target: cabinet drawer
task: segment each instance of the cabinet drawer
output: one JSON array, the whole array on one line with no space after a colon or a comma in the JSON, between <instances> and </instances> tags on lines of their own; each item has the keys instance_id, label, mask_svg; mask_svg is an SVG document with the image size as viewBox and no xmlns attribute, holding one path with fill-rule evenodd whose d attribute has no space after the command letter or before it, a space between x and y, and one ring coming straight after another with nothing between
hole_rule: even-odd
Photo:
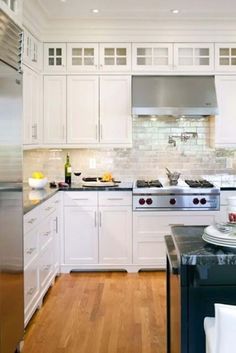
<instances>
[{"instance_id":1,"label":"cabinet drawer","mask_svg":"<svg viewBox=\"0 0 236 353\"><path fill-rule=\"evenodd\" d=\"M65 192L64 195L64 205L67 206L97 206L98 196L96 191L85 191L79 192L81 191L77 191L75 192Z\"/></svg>"},{"instance_id":2,"label":"cabinet drawer","mask_svg":"<svg viewBox=\"0 0 236 353\"><path fill-rule=\"evenodd\" d=\"M41 290L43 290L50 285L50 280L51 282L54 272L54 259L53 242L51 242L48 246L44 253L41 256L39 260L39 278L40 286Z\"/></svg>"},{"instance_id":3,"label":"cabinet drawer","mask_svg":"<svg viewBox=\"0 0 236 353\"><path fill-rule=\"evenodd\" d=\"M51 199L50 197L50 199L44 202L41 207L42 209L42 215L43 219L49 215L56 210L56 206L57 207L53 198Z\"/></svg>"},{"instance_id":4,"label":"cabinet drawer","mask_svg":"<svg viewBox=\"0 0 236 353\"><path fill-rule=\"evenodd\" d=\"M29 212L25 215L24 216L24 234L25 234L37 225L38 225L42 218L42 213L41 206L36 207L36 208Z\"/></svg>"},{"instance_id":5,"label":"cabinet drawer","mask_svg":"<svg viewBox=\"0 0 236 353\"><path fill-rule=\"evenodd\" d=\"M50 216L40 225L39 236L39 247L40 251L43 250L52 239L53 237L53 221L52 216Z\"/></svg>"},{"instance_id":6,"label":"cabinet drawer","mask_svg":"<svg viewBox=\"0 0 236 353\"><path fill-rule=\"evenodd\" d=\"M31 261L37 257L38 253L38 229L34 229L27 233L26 237L25 235L24 244L24 266L26 267Z\"/></svg>"},{"instance_id":7,"label":"cabinet drawer","mask_svg":"<svg viewBox=\"0 0 236 353\"><path fill-rule=\"evenodd\" d=\"M36 258L24 271L24 301L25 311L26 313L30 306L34 305L38 298L39 290L38 266L38 259Z\"/></svg>"},{"instance_id":8,"label":"cabinet drawer","mask_svg":"<svg viewBox=\"0 0 236 353\"><path fill-rule=\"evenodd\" d=\"M131 192L113 191L106 191L104 192L99 192L99 205L102 206L115 206L113 205L121 206L132 205L132 194Z\"/></svg>"}]
</instances>

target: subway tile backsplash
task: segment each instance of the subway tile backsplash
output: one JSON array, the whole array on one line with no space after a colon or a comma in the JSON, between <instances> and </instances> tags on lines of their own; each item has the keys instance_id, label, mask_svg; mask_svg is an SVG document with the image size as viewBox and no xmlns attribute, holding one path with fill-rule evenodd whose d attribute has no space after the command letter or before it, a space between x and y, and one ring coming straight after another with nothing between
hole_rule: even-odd
<instances>
[{"instance_id":1,"label":"subway tile backsplash","mask_svg":"<svg viewBox=\"0 0 236 353\"><path fill-rule=\"evenodd\" d=\"M41 170L49 179L59 181L64 179L64 167L66 152L70 153L72 167L74 171L81 171L83 176L94 176L101 175L107 171L111 171L116 179L127 180L133 180L139 178L156 178L165 175L165 167L174 170L180 171L184 176L192 177L204 174L229 173L236 174L236 150L230 149L216 149L210 147L210 122L208 118L181 118L165 117L151 118L139 117L133 119L133 148L84 149L58 150L36 150L24 151L24 179L26 182L34 170ZM198 138L191 138L186 141L181 141L179 137L183 132L190 133L197 132ZM176 142L176 146L167 142L171 136ZM73 176L73 181L79 180L77 177Z\"/></svg>"}]
</instances>

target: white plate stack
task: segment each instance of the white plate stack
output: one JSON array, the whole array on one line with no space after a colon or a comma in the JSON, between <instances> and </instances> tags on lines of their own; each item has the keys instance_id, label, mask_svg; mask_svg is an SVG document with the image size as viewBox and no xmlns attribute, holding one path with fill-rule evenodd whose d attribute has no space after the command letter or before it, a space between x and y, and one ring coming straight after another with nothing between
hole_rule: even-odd
<instances>
[{"instance_id":1,"label":"white plate stack","mask_svg":"<svg viewBox=\"0 0 236 353\"><path fill-rule=\"evenodd\" d=\"M204 234L202 235L202 239L207 242L215 245L236 248L236 228L235 226L227 225L219 225L221 224L214 226L209 226L204 229Z\"/></svg>"}]
</instances>

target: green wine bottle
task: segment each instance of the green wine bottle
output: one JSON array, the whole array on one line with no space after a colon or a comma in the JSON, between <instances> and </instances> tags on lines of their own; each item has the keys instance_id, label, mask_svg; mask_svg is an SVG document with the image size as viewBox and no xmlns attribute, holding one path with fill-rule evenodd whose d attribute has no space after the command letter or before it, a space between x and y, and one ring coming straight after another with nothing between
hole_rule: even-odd
<instances>
[{"instance_id":1,"label":"green wine bottle","mask_svg":"<svg viewBox=\"0 0 236 353\"><path fill-rule=\"evenodd\" d=\"M71 185L71 180L72 168L70 162L69 153L67 153L65 167L64 165L65 169L65 182L70 185Z\"/></svg>"}]
</instances>

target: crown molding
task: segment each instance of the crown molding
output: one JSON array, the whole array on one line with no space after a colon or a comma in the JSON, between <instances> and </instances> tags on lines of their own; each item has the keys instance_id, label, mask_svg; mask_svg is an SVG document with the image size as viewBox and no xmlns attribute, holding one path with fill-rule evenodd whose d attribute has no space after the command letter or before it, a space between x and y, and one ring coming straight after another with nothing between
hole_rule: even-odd
<instances>
[{"instance_id":1,"label":"crown molding","mask_svg":"<svg viewBox=\"0 0 236 353\"><path fill-rule=\"evenodd\" d=\"M34 35L37 39L42 40L42 33L44 28L46 28L47 24L47 19L41 7L42 6L39 6L37 2L30 0L24 0L23 5L23 26Z\"/></svg>"}]
</instances>

